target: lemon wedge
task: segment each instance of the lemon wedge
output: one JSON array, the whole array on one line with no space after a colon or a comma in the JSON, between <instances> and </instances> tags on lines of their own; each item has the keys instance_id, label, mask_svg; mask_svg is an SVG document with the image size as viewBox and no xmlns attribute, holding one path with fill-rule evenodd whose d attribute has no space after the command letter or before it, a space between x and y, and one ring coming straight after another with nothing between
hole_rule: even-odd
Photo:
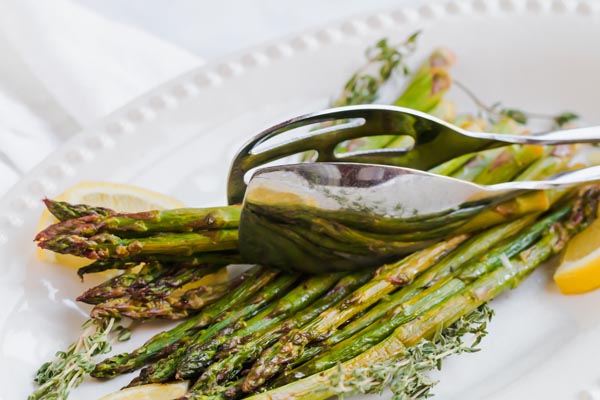
<instances>
[{"instance_id":1,"label":"lemon wedge","mask_svg":"<svg viewBox=\"0 0 600 400\"><path fill-rule=\"evenodd\" d=\"M575 236L568 244L566 250L563 255L559 266L554 275L554 280L563 294L575 294L587 292L600 287L600 219L598 219L582 232Z\"/></svg>"},{"instance_id":2,"label":"lemon wedge","mask_svg":"<svg viewBox=\"0 0 600 400\"><path fill-rule=\"evenodd\" d=\"M75 204L85 204L110 208L120 212L135 212L153 210L180 208L185 207L182 202L174 198L160 193L129 185L104 182L85 181L70 187L63 193L55 198L55 200L69 202ZM55 253L48 250L38 249L38 258L45 261L59 264L74 268L79 268L90 263L89 259ZM44 209L38 223L37 232L59 221Z\"/></svg>"},{"instance_id":3,"label":"lemon wedge","mask_svg":"<svg viewBox=\"0 0 600 400\"><path fill-rule=\"evenodd\" d=\"M172 400L181 397L187 392L188 382L186 381L167 384L151 384L133 387L117 391L103 397L98 400Z\"/></svg>"}]
</instances>

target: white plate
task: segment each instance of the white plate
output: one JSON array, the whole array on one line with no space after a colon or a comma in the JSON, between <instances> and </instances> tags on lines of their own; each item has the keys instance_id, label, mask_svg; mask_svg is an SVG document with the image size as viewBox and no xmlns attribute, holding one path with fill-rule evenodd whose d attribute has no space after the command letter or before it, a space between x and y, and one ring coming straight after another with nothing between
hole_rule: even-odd
<instances>
[{"instance_id":1,"label":"white plate","mask_svg":"<svg viewBox=\"0 0 600 400\"><path fill-rule=\"evenodd\" d=\"M10 400L25 398L32 389L31 379L37 367L73 340L87 312L71 300L85 288L71 270L36 262L32 240L43 196L52 196L83 179L108 180L135 184L168 193L196 206L223 204L226 172L230 158L240 142L271 122L325 105L355 68L362 63L365 48L383 36L401 40L417 29L423 29L417 59L424 57L435 45L446 45L455 50L459 58L452 74L475 90L488 102L500 100L512 106L551 113L571 109L581 113L587 122L600 123L598 104L600 60L600 12L596 1L520 1L506 0L436 3L417 9L404 9L362 16L262 46L208 65L169 82L94 125L55 152L0 201L0 259L3 263L0 290L0 399ZM600 292L574 297L560 296L551 282L551 269L540 269L518 289L492 302L497 313L480 353L453 358L446 363L436 392L441 399L574 399L584 390L600 390L598 363L600 356L600 315L597 311ZM123 386L133 375L105 383L86 382L71 398L92 399ZM130 348L149 336L160 324L150 324L119 350Z\"/></svg>"}]
</instances>

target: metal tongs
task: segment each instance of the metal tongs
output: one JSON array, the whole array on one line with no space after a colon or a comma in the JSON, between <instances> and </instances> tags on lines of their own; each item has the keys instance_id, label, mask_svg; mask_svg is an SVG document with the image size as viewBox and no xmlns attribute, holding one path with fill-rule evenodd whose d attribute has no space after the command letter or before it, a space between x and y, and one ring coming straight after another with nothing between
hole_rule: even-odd
<instances>
[{"instance_id":1,"label":"metal tongs","mask_svg":"<svg viewBox=\"0 0 600 400\"><path fill-rule=\"evenodd\" d=\"M330 109L294 118L263 131L241 148L231 166L228 184L228 199L230 204L243 203L239 235L241 256L248 262L265 264L283 269L316 272L350 270L380 264L394 257L411 252L449 235L485 209L527 191L551 189L600 180L600 165L556 175L542 181L521 181L485 186L422 171L464 154L503 144L531 144L544 145L600 142L600 127L581 128L527 135L517 135L469 132L424 113L405 108L383 105L363 105ZM341 143L351 139L380 135L408 136L415 143L404 149L377 149L336 154L335 148ZM258 169L246 184L246 173L270 162L295 154L311 150L317 152L317 162L284 165ZM314 125L318 128L304 136L261 149L267 141L285 132ZM379 247L361 251L361 246L370 240L386 243Z\"/></svg>"}]
</instances>

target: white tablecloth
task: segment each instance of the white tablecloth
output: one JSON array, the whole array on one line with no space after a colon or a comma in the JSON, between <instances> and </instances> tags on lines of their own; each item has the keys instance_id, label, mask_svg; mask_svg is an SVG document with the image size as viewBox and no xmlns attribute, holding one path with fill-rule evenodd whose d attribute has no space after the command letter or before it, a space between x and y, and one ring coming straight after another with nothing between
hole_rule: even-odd
<instances>
[{"instance_id":1,"label":"white tablecloth","mask_svg":"<svg viewBox=\"0 0 600 400\"><path fill-rule=\"evenodd\" d=\"M408 1L379 0L367 2L363 0L305 0L301 3L276 0L222 0L215 2L188 0L46 0L1 0L0 5L0 125L0 196L63 141L90 123L161 83L203 63L203 59L209 59L286 34L371 9L394 6Z\"/></svg>"}]
</instances>

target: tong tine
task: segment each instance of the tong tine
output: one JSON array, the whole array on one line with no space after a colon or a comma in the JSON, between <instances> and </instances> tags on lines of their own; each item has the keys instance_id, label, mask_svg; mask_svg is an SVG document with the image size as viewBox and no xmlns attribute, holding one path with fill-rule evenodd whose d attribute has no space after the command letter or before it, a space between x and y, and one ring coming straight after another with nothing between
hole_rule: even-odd
<instances>
[{"instance_id":1,"label":"tong tine","mask_svg":"<svg viewBox=\"0 0 600 400\"><path fill-rule=\"evenodd\" d=\"M324 162L347 161L350 157L354 162L360 162L361 157L384 155L388 156L405 154L407 149L375 149L344 153L339 156L335 154L335 147L342 142L356 138L386 134L401 134L397 132L380 132L380 121L374 121L374 111L367 108L357 108L349 107L322 111L293 118L264 130L249 141L240 149L232 163L228 181L228 198L229 204L240 203L243 199L246 187L245 174L252 169L279 159L306 151L316 151L318 155L317 161ZM290 131L313 125L333 123L333 125L323 126L307 135L297 137L256 151L258 146L277 136Z\"/></svg>"}]
</instances>

